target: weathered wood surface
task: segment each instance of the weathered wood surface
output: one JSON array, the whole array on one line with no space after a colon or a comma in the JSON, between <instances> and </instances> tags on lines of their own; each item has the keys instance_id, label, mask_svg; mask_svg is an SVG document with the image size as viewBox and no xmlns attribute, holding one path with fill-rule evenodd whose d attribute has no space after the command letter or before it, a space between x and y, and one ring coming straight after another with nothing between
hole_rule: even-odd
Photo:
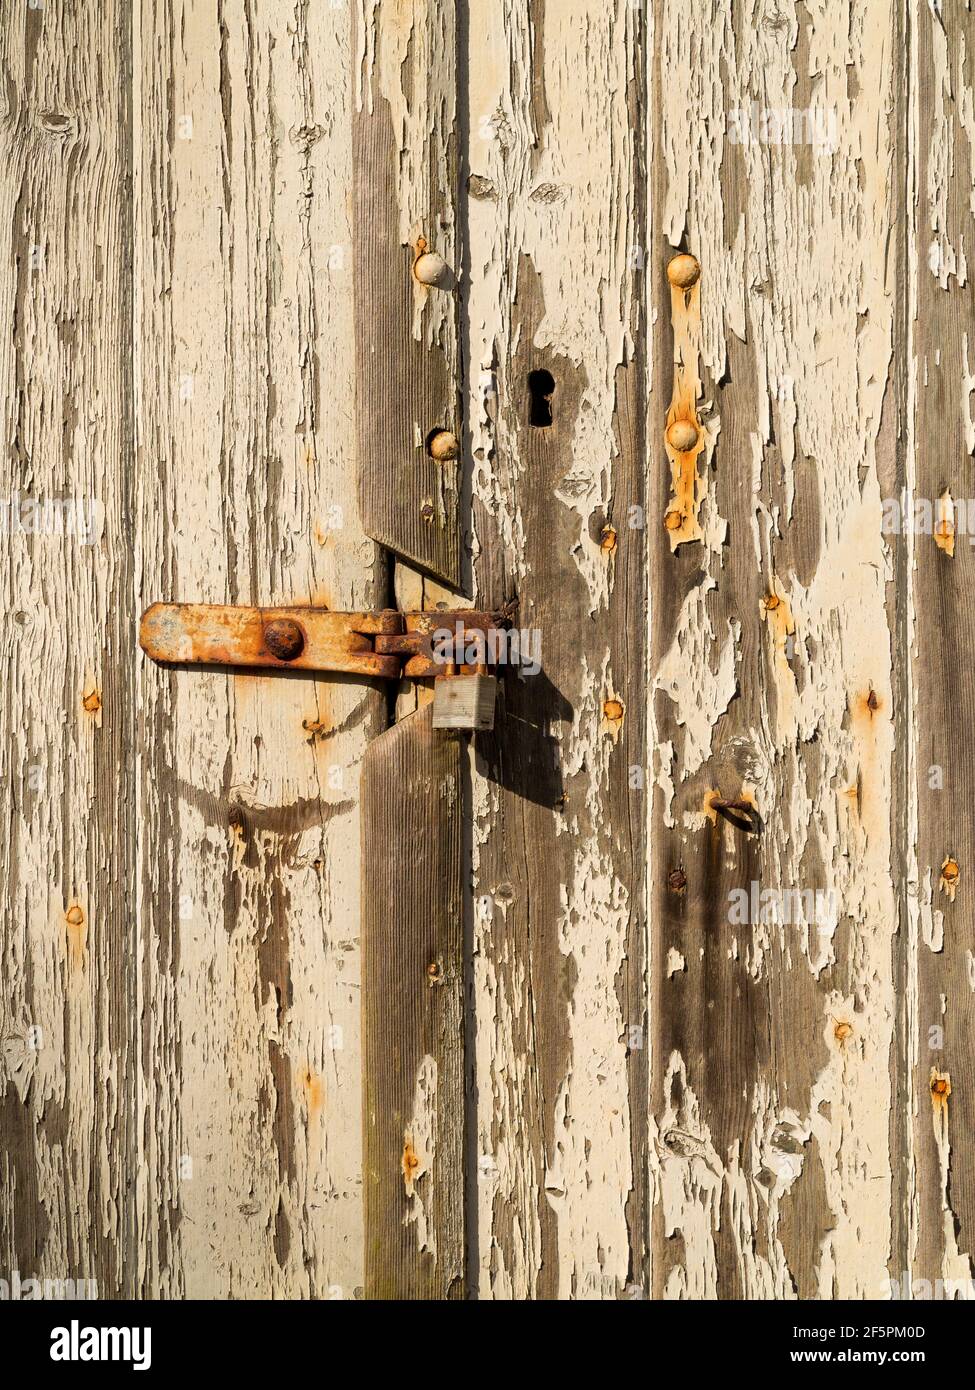
<instances>
[{"instance_id":1,"label":"weathered wood surface","mask_svg":"<svg viewBox=\"0 0 975 1390\"><path fill-rule=\"evenodd\" d=\"M917 1292L944 1296L949 1280L971 1289L975 1251L975 1149L972 1120L975 1109L975 936L972 929L972 870L975 865L975 763L972 746L974 692L967 660L973 626L975 512L972 461L975 445L975 314L971 281L975 243L975 15L966 0L913 10L909 44L917 62L917 91L911 109L912 244L907 263L914 321L909 425L913 428L911 489L929 529L911 538L916 569L903 629L912 649L912 731L907 834L911 955L907 984L909 1047L903 1097L913 1122L911 1159L917 1195L906 1268ZM955 499L943 510L937 499Z\"/></svg>"},{"instance_id":2,"label":"weathered wood surface","mask_svg":"<svg viewBox=\"0 0 975 1390\"><path fill-rule=\"evenodd\" d=\"M969 0L934 5L560 0L324 4L23 1L0 17L4 453L0 499L96 499L94 544L61 534L0 534L3 647L0 969L0 1277L94 1278L103 1294L348 1298L405 1281L428 1297L884 1297L890 1282L972 1279L973 771L967 677L975 340L971 293L975 22ZM388 782L425 726L428 689L403 684L390 734L388 694L359 679L156 669L136 653L137 615L152 602L450 609L461 587L480 608L519 598L518 626L541 634L542 674L507 682L494 734L473 740L461 879L443 883L448 952L450 1039L466 978L467 1090L460 1102L460 1052L448 1047L432 1136L420 1018L380 1007L430 943L360 912L360 772L368 746L389 838L419 838ZM372 926L379 993L366 999L380 1103L375 1134L389 1243L364 1249L359 940ZM411 273L419 235L447 261L452 288L423 288ZM432 1201L434 1168L404 1179L406 1133L448 1159ZM458 434L462 464L433 465L421 446L438 425ZM778 893L779 921L734 920L753 888ZM665 267L678 250L700 258L700 281L675 293ZM397 564L390 584L371 534L453 588ZM699 440L664 438L674 417L697 421ZM921 502L922 529L890 530Z\"/></svg>"},{"instance_id":3,"label":"weathered wood surface","mask_svg":"<svg viewBox=\"0 0 975 1390\"><path fill-rule=\"evenodd\" d=\"M0 1278L95 1281L99 1293L116 1294L128 1278L133 1227L129 1187L136 1165L133 1103L136 1060L132 912L134 824L131 490L132 400L130 385L130 153L126 99L128 57L125 6L7 6L0 22L0 59L5 77L0 110L0 300L5 328L0 349L4 436L0 474L0 607L4 616L0 646L0 775L5 817L0 852Z\"/></svg>"},{"instance_id":4,"label":"weathered wood surface","mask_svg":"<svg viewBox=\"0 0 975 1390\"><path fill-rule=\"evenodd\" d=\"M357 464L362 523L368 535L442 581L461 586L460 375L457 195L458 151L457 8L434 0L413 0L392 4L377 0L352 0L356 46L353 101L354 227Z\"/></svg>"},{"instance_id":5,"label":"weathered wood surface","mask_svg":"<svg viewBox=\"0 0 975 1390\"><path fill-rule=\"evenodd\" d=\"M881 536L882 499L900 493L904 341L896 342L902 247L904 149L898 124L900 29L895 4L702 8L656 0L649 255L654 325L649 423L654 790L651 825L652 891L654 1294L659 1297L882 1297L903 1256L903 1216L913 1199L900 1110L905 1040L898 1030L906 937L901 920L904 807L895 802L895 741L908 738L907 711L895 701L893 615L906 596L906 569ZM697 407L705 432L698 536L676 547L661 524L672 488L663 436L676 371L698 374ZM664 267L679 249L694 253L703 269L688 310L701 325L684 333ZM756 892L823 894L818 915L809 897L741 918L739 890L750 898ZM736 815L712 803L743 800L756 810ZM805 122L803 140L793 143L792 112ZM778 134L777 110L789 113L786 137Z\"/></svg>"},{"instance_id":6,"label":"weathered wood surface","mask_svg":"<svg viewBox=\"0 0 975 1390\"><path fill-rule=\"evenodd\" d=\"M642 276L632 263L645 216L640 97L645 36L638 8L568 0L558 5L475 5L470 11L467 168L469 370L467 446L473 459L478 603L519 598L518 625L541 636L542 672L508 682L493 736L478 738L474 804L474 968L478 1283L482 1298L614 1297L646 1290L646 1031L644 890L646 624Z\"/></svg>"},{"instance_id":7,"label":"weathered wood surface","mask_svg":"<svg viewBox=\"0 0 975 1390\"><path fill-rule=\"evenodd\" d=\"M159 670L143 662L141 688L139 998L143 1073L139 1101L139 1290L162 1296L352 1297L362 1278L358 778L363 749L385 725L385 700L376 686L357 680ZM137 613L152 600L382 608L376 553L358 524L354 482L352 232L346 194L351 178L349 10L323 5L161 3L137 5L133 37L136 389L138 394Z\"/></svg>"},{"instance_id":8,"label":"weathered wood surface","mask_svg":"<svg viewBox=\"0 0 975 1390\"><path fill-rule=\"evenodd\" d=\"M464 799L461 738L432 730L432 706L428 703L373 741L364 758L360 789L362 833L363 1147L365 1250L365 1297L372 1299L456 1299L465 1294L465 1134L463 844Z\"/></svg>"}]
</instances>

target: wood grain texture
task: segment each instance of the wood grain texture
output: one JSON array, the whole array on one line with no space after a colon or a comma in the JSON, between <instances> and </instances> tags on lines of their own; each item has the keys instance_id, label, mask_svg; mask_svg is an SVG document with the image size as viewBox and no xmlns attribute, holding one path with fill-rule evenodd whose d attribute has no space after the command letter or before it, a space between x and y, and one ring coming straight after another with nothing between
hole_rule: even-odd
<instances>
[{"instance_id":1,"label":"wood grain texture","mask_svg":"<svg viewBox=\"0 0 975 1390\"><path fill-rule=\"evenodd\" d=\"M126 6L108 1L102 5L6 6L0 22L0 61L4 74L0 111L0 293L5 329L0 347L4 442L0 467L0 606L4 614L0 644L0 776L5 813L0 848L0 1111L0 1278L83 1282L106 1298L123 1290L131 1264L133 1227L127 1193L136 1162L134 1124L134 976L130 934L134 846L133 781L131 474L132 412L129 326L131 249ZM43 1285L25 1287L22 1297L40 1297Z\"/></svg>"},{"instance_id":2,"label":"wood grain texture","mask_svg":"<svg viewBox=\"0 0 975 1390\"><path fill-rule=\"evenodd\" d=\"M460 357L458 323L456 187L458 156L455 6L423 0L354 0L356 47L353 124L356 327L355 349L358 481L362 519L367 535L454 588L461 585L460 489L461 469L458 447L441 457L433 436L460 441ZM445 262L439 284L427 285L414 276L414 262L424 250Z\"/></svg>"},{"instance_id":3,"label":"wood grain texture","mask_svg":"<svg viewBox=\"0 0 975 1390\"><path fill-rule=\"evenodd\" d=\"M910 47L916 63L910 121L913 234L911 257L913 475L909 516L920 523L890 541L912 551L916 573L908 612L913 706L910 820L910 877L911 969L908 981L910 1062L907 1099L913 1119L915 1215L906 1269L916 1296L950 1297L955 1286L971 1297L975 1243L975 1150L972 1133L975 1086L971 1049L975 1019L975 944L972 908L972 869L975 864L975 757L972 750L973 688L963 669L972 630L972 589L975 573L972 455L975 451L975 316L971 281L975 228L972 199L975 163L975 16L966 0L913 10ZM952 545L938 545L937 525L949 520ZM947 494L954 499L945 517L936 503Z\"/></svg>"},{"instance_id":4,"label":"wood grain texture","mask_svg":"<svg viewBox=\"0 0 975 1390\"><path fill-rule=\"evenodd\" d=\"M373 742L365 755L360 790L362 837L362 962L364 1126L365 1295L371 1299L457 1299L465 1293L464 1143L465 1139L463 845L462 739L433 729L429 702Z\"/></svg>"},{"instance_id":5,"label":"wood grain texture","mask_svg":"<svg viewBox=\"0 0 975 1390\"><path fill-rule=\"evenodd\" d=\"M965 668L973 580L975 53L973 0L470 1L161 0L17 3L0 15L0 279L5 447L0 465L0 768L5 828L0 851L0 1278L94 1281L99 1294L167 1298L801 1298L970 1295L975 1237L972 695ZM358 676L159 669L137 652L137 616L152 602L423 611L517 600L542 673L505 676L494 733L461 743L432 736L429 683L385 689ZM697 255L702 277L685 295L665 275L675 251ZM420 237L447 265L441 286L414 277ZM436 428L458 436L458 457L434 461L426 447ZM664 433L677 418L701 431L680 447Z\"/></svg>"},{"instance_id":6,"label":"wood grain texture","mask_svg":"<svg viewBox=\"0 0 975 1390\"><path fill-rule=\"evenodd\" d=\"M910 1200L897 1130L897 1077L902 1073L898 986L901 811L893 805L895 730L904 737L903 710L894 708L893 580L904 581L882 535L882 498L898 491L899 369L894 354L901 184L891 173L898 157L899 17L896 5L717 5L709 10L659 0L654 4L648 288L655 327L650 405L652 652L651 734L656 784L650 836L652 873L654 1296L702 1298L883 1298L898 1260L899 1213ZM674 354L666 263L680 249L701 260L699 413L708 441L696 467L708 479L698 538L673 550L661 524L672 486L663 435L671 398ZM749 803L744 817L714 803Z\"/></svg>"},{"instance_id":7,"label":"wood grain texture","mask_svg":"<svg viewBox=\"0 0 975 1390\"><path fill-rule=\"evenodd\" d=\"M472 5L467 40L467 192L470 451L474 461L476 578L481 603L519 598L518 626L541 636L542 673L508 678L493 735L476 739L473 846L476 1133L469 1162L477 1174L477 1277L481 1298L593 1298L637 1296L646 1291L646 1019L644 939L645 701L644 363L641 346L641 275L632 255L645 216L640 144L643 36L639 9L585 0ZM548 394L552 424L536 426Z\"/></svg>"},{"instance_id":8,"label":"wood grain texture","mask_svg":"<svg viewBox=\"0 0 975 1390\"><path fill-rule=\"evenodd\" d=\"M352 1298L362 1279L359 939L358 774L364 746L385 724L385 700L376 686L357 679L162 670L141 662L139 1001L143 1071L139 1116L143 1153L138 1190L141 1263L133 1282L147 1295ZM157 3L136 6L133 69L136 247L135 333L138 403L137 613L154 600L374 609L384 600L376 554L358 524L353 475L352 232L345 193L351 179L349 10L305 3Z\"/></svg>"}]
</instances>

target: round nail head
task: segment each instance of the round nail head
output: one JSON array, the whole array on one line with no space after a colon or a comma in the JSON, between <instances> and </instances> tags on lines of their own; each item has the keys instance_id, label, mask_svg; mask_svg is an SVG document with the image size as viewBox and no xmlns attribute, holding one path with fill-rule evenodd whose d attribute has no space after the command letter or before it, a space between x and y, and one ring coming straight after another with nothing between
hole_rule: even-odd
<instances>
[{"instance_id":1,"label":"round nail head","mask_svg":"<svg viewBox=\"0 0 975 1390\"><path fill-rule=\"evenodd\" d=\"M264 627L264 642L269 653L277 659L283 661L293 661L302 653L305 642L304 635L298 623L290 619L274 619Z\"/></svg>"},{"instance_id":2,"label":"round nail head","mask_svg":"<svg viewBox=\"0 0 975 1390\"><path fill-rule=\"evenodd\" d=\"M433 286L440 285L445 280L447 273L447 264L441 256L434 252L424 252L414 261L413 270L415 278L424 285Z\"/></svg>"},{"instance_id":3,"label":"round nail head","mask_svg":"<svg viewBox=\"0 0 975 1390\"><path fill-rule=\"evenodd\" d=\"M437 461L449 461L457 458L459 453L459 446L456 436L451 432L444 430L440 430L433 435L429 443L429 454Z\"/></svg>"},{"instance_id":4,"label":"round nail head","mask_svg":"<svg viewBox=\"0 0 975 1390\"><path fill-rule=\"evenodd\" d=\"M692 287L699 278L701 269L700 264L694 256L682 252L671 259L667 267L667 274L670 282L674 287L686 290Z\"/></svg>"},{"instance_id":5,"label":"round nail head","mask_svg":"<svg viewBox=\"0 0 975 1390\"><path fill-rule=\"evenodd\" d=\"M670 531L675 531L680 528L682 521L679 511L671 510L666 513L664 519L664 526Z\"/></svg>"},{"instance_id":6,"label":"round nail head","mask_svg":"<svg viewBox=\"0 0 975 1390\"><path fill-rule=\"evenodd\" d=\"M694 423L685 419L679 419L672 422L667 431L667 441L676 452L683 453L690 451L696 446L699 435L698 429Z\"/></svg>"}]
</instances>

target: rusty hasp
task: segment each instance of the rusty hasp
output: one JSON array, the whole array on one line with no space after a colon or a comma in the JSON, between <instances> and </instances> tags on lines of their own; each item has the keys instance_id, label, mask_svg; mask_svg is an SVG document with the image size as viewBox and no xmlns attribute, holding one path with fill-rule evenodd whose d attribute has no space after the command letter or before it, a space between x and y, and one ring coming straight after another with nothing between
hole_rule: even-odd
<instances>
[{"instance_id":1,"label":"rusty hasp","mask_svg":"<svg viewBox=\"0 0 975 1390\"><path fill-rule=\"evenodd\" d=\"M488 651L490 634L509 625L505 614L464 610L406 613L390 609L373 612L336 612L317 607L258 607L156 603L144 613L140 627L140 645L154 661L176 665L193 664L332 672L387 679L432 677L445 672L445 645L458 634L477 644L479 633ZM461 671L473 670L461 658L455 668ZM477 665L484 658L477 652Z\"/></svg>"}]
</instances>

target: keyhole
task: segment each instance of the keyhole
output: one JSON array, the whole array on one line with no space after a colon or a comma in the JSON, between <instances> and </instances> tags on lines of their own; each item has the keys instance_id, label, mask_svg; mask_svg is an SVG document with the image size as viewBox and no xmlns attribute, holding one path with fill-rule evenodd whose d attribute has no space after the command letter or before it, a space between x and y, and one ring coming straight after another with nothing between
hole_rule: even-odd
<instances>
[{"instance_id":1,"label":"keyhole","mask_svg":"<svg viewBox=\"0 0 975 1390\"><path fill-rule=\"evenodd\" d=\"M553 422L551 399L555 389L555 380L551 373L543 368L529 373L528 380L530 395L530 411L529 420L532 427L549 427Z\"/></svg>"}]
</instances>

